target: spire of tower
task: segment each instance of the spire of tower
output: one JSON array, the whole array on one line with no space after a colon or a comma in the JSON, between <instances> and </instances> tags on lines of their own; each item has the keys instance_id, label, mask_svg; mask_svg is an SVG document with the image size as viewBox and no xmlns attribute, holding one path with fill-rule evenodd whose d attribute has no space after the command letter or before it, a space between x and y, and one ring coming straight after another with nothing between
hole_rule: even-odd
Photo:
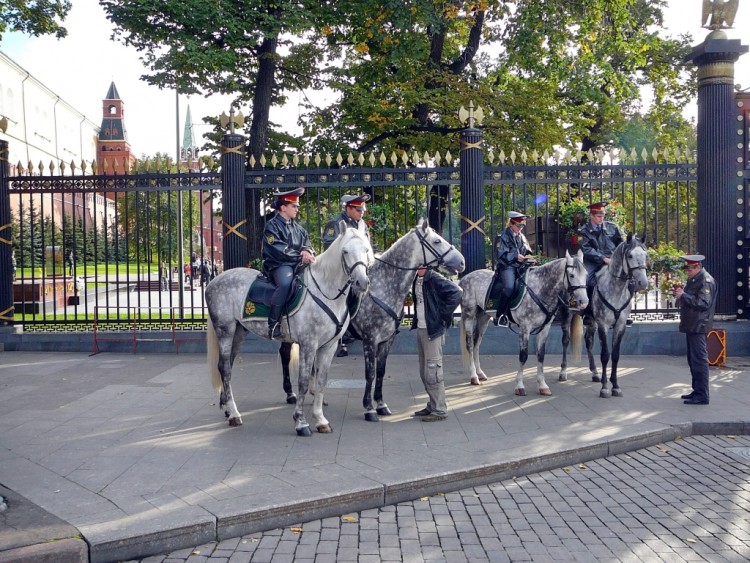
<instances>
[{"instance_id":1,"label":"spire of tower","mask_svg":"<svg viewBox=\"0 0 750 563\"><path fill-rule=\"evenodd\" d=\"M187 108L183 136L182 148L187 149L191 148L194 149L198 147L196 142L191 115L190 107L188 104Z\"/></svg>"}]
</instances>

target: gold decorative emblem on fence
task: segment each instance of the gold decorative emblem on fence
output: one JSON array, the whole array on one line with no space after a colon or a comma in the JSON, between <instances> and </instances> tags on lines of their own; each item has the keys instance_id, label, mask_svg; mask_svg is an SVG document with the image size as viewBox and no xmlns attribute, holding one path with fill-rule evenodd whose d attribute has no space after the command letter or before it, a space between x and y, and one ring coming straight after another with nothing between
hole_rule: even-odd
<instances>
[{"instance_id":1,"label":"gold decorative emblem on fence","mask_svg":"<svg viewBox=\"0 0 750 563\"><path fill-rule=\"evenodd\" d=\"M9 245L12 244L10 240L3 237L0 237L0 242L5 243ZM10 223L0 227L0 231L2 231L6 229L10 229L11 225Z\"/></svg>"},{"instance_id":2,"label":"gold decorative emblem on fence","mask_svg":"<svg viewBox=\"0 0 750 563\"><path fill-rule=\"evenodd\" d=\"M238 231L237 229L241 227L246 222L246 218L242 220L233 226L228 224L224 222L223 224L226 228L224 235L225 238L231 234L234 234L244 240L247 240L247 237Z\"/></svg>"},{"instance_id":3,"label":"gold decorative emblem on fence","mask_svg":"<svg viewBox=\"0 0 750 563\"><path fill-rule=\"evenodd\" d=\"M465 221L469 226L468 228L461 232L461 236L463 236L475 229L476 229L484 235L485 235L485 231L481 228L480 224L485 220L485 216L480 217L477 221L473 221L466 217L462 215L461 219Z\"/></svg>"}]
</instances>

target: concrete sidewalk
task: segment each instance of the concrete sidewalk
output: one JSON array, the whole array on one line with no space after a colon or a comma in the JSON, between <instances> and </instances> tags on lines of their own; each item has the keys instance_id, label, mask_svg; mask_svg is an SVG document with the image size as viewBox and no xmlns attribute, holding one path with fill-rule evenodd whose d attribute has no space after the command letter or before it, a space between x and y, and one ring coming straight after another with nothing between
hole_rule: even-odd
<instances>
[{"instance_id":1,"label":"concrete sidewalk","mask_svg":"<svg viewBox=\"0 0 750 563\"><path fill-rule=\"evenodd\" d=\"M394 414L375 424L363 418L364 364L360 353L334 360L329 379L326 414L334 433L297 438L282 386L276 354L242 354L236 362L232 387L245 424L239 428L228 428L209 383L202 354L67 354L8 352L0 354L0 483L8 508L0 514L0 522L15 524L0 534L0 561L48 561L40 549L57 550L56 560L89 561L127 560L313 519L355 511L599 458L692 434L744 434L750 432L750 357L732 357L724 369L713 369L710 406L684 406L678 396L687 390L690 377L684 357L622 356L619 377L625 398L599 399L599 389L582 366L569 369L569 382L557 382L560 356L548 356L546 374L553 396L537 396L534 360L530 358L525 380L528 397L513 396L517 359L513 356L483 356L482 366L491 379L479 388L468 385L459 356L446 356L444 366L450 415L447 421L427 424L410 416L425 403L425 394L418 376L416 355L391 355L383 395ZM34 521L50 524L29 529ZM312 423L309 399L305 412Z\"/></svg>"}]
</instances>

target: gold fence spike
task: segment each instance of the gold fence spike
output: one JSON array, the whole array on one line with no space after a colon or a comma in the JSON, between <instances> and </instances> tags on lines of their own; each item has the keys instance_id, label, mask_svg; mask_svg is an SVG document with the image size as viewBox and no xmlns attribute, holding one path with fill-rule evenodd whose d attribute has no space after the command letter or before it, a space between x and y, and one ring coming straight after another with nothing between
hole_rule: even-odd
<instances>
[{"instance_id":1,"label":"gold fence spike","mask_svg":"<svg viewBox=\"0 0 750 563\"><path fill-rule=\"evenodd\" d=\"M282 166L286 168L288 165L289 161L287 157L286 153L282 153L282 157L281 162Z\"/></svg>"},{"instance_id":2,"label":"gold fence spike","mask_svg":"<svg viewBox=\"0 0 750 563\"><path fill-rule=\"evenodd\" d=\"M343 158L340 152L337 152L336 161L336 162L338 165L340 167L343 161Z\"/></svg>"},{"instance_id":3,"label":"gold fence spike","mask_svg":"<svg viewBox=\"0 0 750 563\"><path fill-rule=\"evenodd\" d=\"M278 163L278 161L277 157L275 153L273 153L271 159L271 164L273 168L276 168Z\"/></svg>"},{"instance_id":4,"label":"gold fence spike","mask_svg":"<svg viewBox=\"0 0 750 563\"><path fill-rule=\"evenodd\" d=\"M449 149L446 153L445 158L447 163L450 165L453 160L453 157Z\"/></svg>"},{"instance_id":5,"label":"gold fence spike","mask_svg":"<svg viewBox=\"0 0 750 563\"><path fill-rule=\"evenodd\" d=\"M325 161L327 166L329 167L331 166L332 158L330 154L331 153L326 153Z\"/></svg>"},{"instance_id":6,"label":"gold fence spike","mask_svg":"<svg viewBox=\"0 0 750 563\"><path fill-rule=\"evenodd\" d=\"M427 166L429 166L430 162L430 157L427 151L425 151L423 156L422 159L423 163Z\"/></svg>"},{"instance_id":7,"label":"gold fence spike","mask_svg":"<svg viewBox=\"0 0 750 563\"><path fill-rule=\"evenodd\" d=\"M71 170L71 174L74 175L75 175L76 169L76 165L75 163L71 158L71 162L69 164Z\"/></svg>"},{"instance_id":8,"label":"gold fence spike","mask_svg":"<svg viewBox=\"0 0 750 563\"><path fill-rule=\"evenodd\" d=\"M499 155L498 154L498 159L501 165L505 165L505 164L507 157L502 148Z\"/></svg>"},{"instance_id":9,"label":"gold fence spike","mask_svg":"<svg viewBox=\"0 0 750 563\"><path fill-rule=\"evenodd\" d=\"M64 161L60 161L59 170L60 168L60 174L63 175L64 175L66 167L66 165Z\"/></svg>"},{"instance_id":10,"label":"gold fence spike","mask_svg":"<svg viewBox=\"0 0 750 563\"><path fill-rule=\"evenodd\" d=\"M537 150L535 148L532 152L531 156L532 160L533 163L537 163L539 160L539 154Z\"/></svg>"},{"instance_id":11,"label":"gold fence spike","mask_svg":"<svg viewBox=\"0 0 750 563\"><path fill-rule=\"evenodd\" d=\"M544 161L544 163L546 163L548 162L550 158L550 154L548 150L549 149L545 149L544 154L543 152L542 157Z\"/></svg>"},{"instance_id":12,"label":"gold fence spike","mask_svg":"<svg viewBox=\"0 0 750 563\"><path fill-rule=\"evenodd\" d=\"M398 158L396 154L395 151L392 151L390 158L391 164L394 168L397 164L398 160Z\"/></svg>"},{"instance_id":13,"label":"gold fence spike","mask_svg":"<svg viewBox=\"0 0 750 563\"><path fill-rule=\"evenodd\" d=\"M491 148L487 151L486 155L487 161L491 164L495 163L494 162L495 156L492 148Z\"/></svg>"},{"instance_id":14,"label":"gold fence spike","mask_svg":"<svg viewBox=\"0 0 750 563\"><path fill-rule=\"evenodd\" d=\"M251 168L255 168L256 160L254 156L254 155L251 154L249 160L249 164Z\"/></svg>"},{"instance_id":15,"label":"gold fence spike","mask_svg":"<svg viewBox=\"0 0 750 563\"><path fill-rule=\"evenodd\" d=\"M48 167L50 171L50 175L54 175L54 172L56 168L54 162L52 161L51 160Z\"/></svg>"},{"instance_id":16,"label":"gold fence spike","mask_svg":"<svg viewBox=\"0 0 750 563\"><path fill-rule=\"evenodd\" d=\"M292 163L295 168L299 166L299 158L298 154L295 153L292 158Z\"/></svg>"},{"instance_id":17,"label":"gold fence spike","mask_svg":"<svg viewBox=\"0 0 750 563\"><path fill-rule=\"evenodd\" d=\"M658 159L659 153L655 147L652 150L652 158L654 163L658 162Z\"/></svg>"},{"instance_id":18,"label":"gold fence spike","mask_svg":"<svg viewBox=\"0 0 750 563\"><path fill-rule=\"evenodd\" d=\"M261 154L259 159L259 163L263 169L264 167L265 169L267 160L266 159L265 154Z\"/></svg>"},{"instance_id":19,"label":"gold fence spike","mask_svg":"<svg viewBox=\"0 0 750 563\"><path fill-rule=\"evenodd\" d=\"M313 159L314 164L319 168L322 160L321 157L319 153L316 153Z\"/></svg>"},{"instance_id":20,"label":"gold fence spike","mask_svg":"<svg viewBox=\"0 0 750 563\"><path fill-rule=\"evenodd\" d=\"M386 162L386 156L382 150L381 152L378 159L382 166L384 166Z\"/></svg>"},{"instance_id":21,"label":"gold fence spike","mask_svg":"<svg viewBox=\"0 0 750 563\"><path fill-rule=\"evenodd\" d=\"M436 166L440 166L441 160L441 156L438 150L436 152L433 158L436 165Z\"/></svg>"},{"instance_id":22,"label":"gold fence spike","mask_svg":"<svg viewBox=\"0 0 750 563\"><path fill-rule=\"evenodd\" d=\"M351 167L354 163L354 159L353 155L350 150L349 154L348 152L347 160L347 164Z\"/></svg>"},{"instance_id":23,"label":"gold fence spike","mask_svg":"<svg viewBox=\"0 0 750 563\"><path fill-rule=\"evenodd\" d=\"M515 164L516 158L515 148L514 150L513 148L510 157L511 161Z\"/></svg>"},{"instance_id":24,"label":"gold fence spike","mask_svg":"<svg viewBox=\"0 0 750 563\"><path fill-rule=\"evenodd\" d=\"M363 153L359 153L357 161L360 166L363 166L365 162L365 157Z\"/></svg>"},{"instance_id":25,"label":"gold fence spike","mask_svg":"<svg viewBox=\"0 0 750 563\"><path fill-rule=\"evenodd\" d=\"M309 155L305 155L303 162L306 168L309 168L311 160Z\"/></svg>"},{"instance_id":26,"label":"gold fence spike","mask_svg":"<svg viewBox=\"0 0 750 563\"><path fill-rule=\"evenodd\" d=\"M403 168L408 166L408 152L404 150L401 150L400 152L402 164Z\"/></svg>"},{"instance_id":27,"label":"gold fence spike","mask_svg":"<svg viewBox=\"0 0 750 563\"><path fill-rule=\"evenodd\" d=\"M644 163L647 162L648 158L648 154L645 148L646 147L643 147L641 153L641 157Z\"/></svg>"}]
</instances>

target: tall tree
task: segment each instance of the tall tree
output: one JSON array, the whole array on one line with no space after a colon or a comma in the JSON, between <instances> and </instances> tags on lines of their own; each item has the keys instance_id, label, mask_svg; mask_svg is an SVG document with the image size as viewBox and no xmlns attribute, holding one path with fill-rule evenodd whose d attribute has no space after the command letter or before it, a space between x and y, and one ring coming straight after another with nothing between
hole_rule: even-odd
<instances>
[{"instance_id":1,"label":"tall tree","mask_svg":"<svg viewBox=\"0 0 750 563\"><path fill-rule=\"evenodd\" d=\"M0 0L0 40L6 31L16 31L35 36L54 34L58 39L67 36L67 30L61 25L71 8L70 0L36 0L31 2L27 0Z\"/></svg>"}]
</instances>

